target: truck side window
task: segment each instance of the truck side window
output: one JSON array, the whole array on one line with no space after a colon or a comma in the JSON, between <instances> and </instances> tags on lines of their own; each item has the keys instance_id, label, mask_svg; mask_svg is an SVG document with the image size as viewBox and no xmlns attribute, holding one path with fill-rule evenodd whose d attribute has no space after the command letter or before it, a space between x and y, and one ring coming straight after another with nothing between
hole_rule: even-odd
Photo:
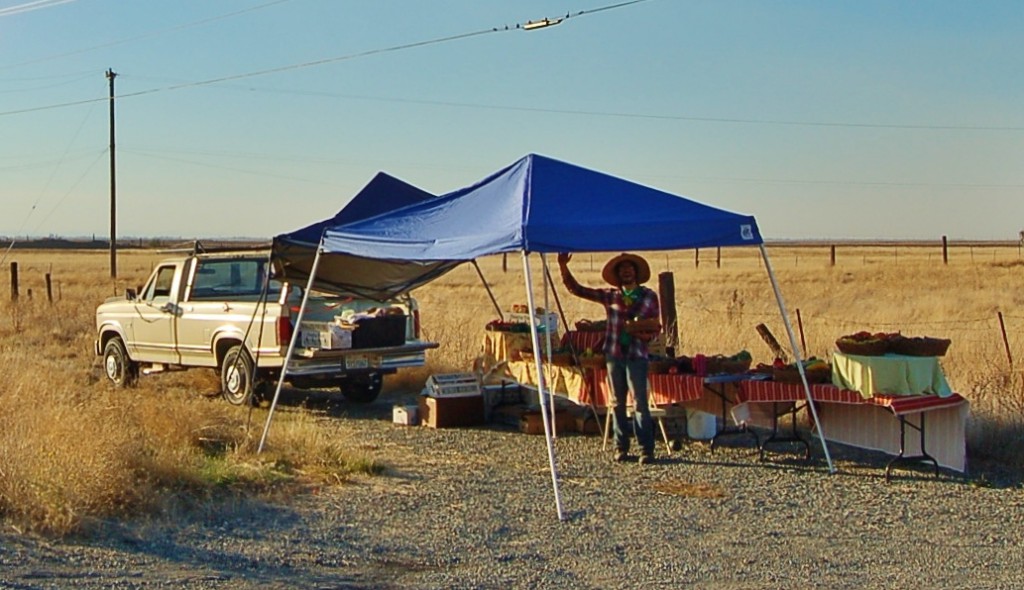
<instances>
[{"instance_id":1,"label":"truck side window","mask_svg":"<svg viewBox=\"0 0 1024 590\"><path fill-rule=\"evenodd\" d=\"M170 300L172 286L175 274L175 266L164 266L159 269L151 282L147 285L143 299L148 302L164 302Z\"/></svg>"}]
</instances>

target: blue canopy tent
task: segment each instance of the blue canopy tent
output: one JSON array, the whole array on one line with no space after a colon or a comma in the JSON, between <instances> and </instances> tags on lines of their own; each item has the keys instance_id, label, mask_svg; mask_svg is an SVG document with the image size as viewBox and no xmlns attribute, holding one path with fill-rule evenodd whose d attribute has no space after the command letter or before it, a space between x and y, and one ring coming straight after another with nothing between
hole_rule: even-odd
<instances>
[{"instance_id":1,"label":"blue canopy tent","mask_svg":"<svg viewBox=\"0 0 1024 590\"><path fill-rule=\"evenodd\" d=\"M434 195L383 172L380 172L333 217L275 237L272 246L272 257L278 261L282 278L297 282L308 282L325 230L366 220L407 206L437 200ZM322 291L384 301L407 291L426 280L432 280L457 266L461 262L402 260L383 261L337 252L332 255L332 262L318 267L313 286Z\"/></svg>"},{"instance_id":2,"label":"blue canopy tent","mask_svg":"<svg viewBox=\"0 0 1024 590\"><path fill-rule=\"evenodd\" d=\"M445 270L484 255L522 252L529 309L535 309L529 260L529 253L584 252L619 252L633 250L672 250L724 246L759 246L798 362L801 356L754 217L733 213L602 173L532 153L471 186L434 198L417 200L404 206L338 225L324 224L311 275L317 275L317 261L339 255L393 263L443 264ZM543 413L558 514L562 515L548 413ZM413 289L439 276L436 267L412 276L406 274L398 288ZM541 349L535 322L531 322L536 366L541 367ZM539 377L541 399L545 399L544 383ZM810 401L810 389L805 380L805 390Z\"/></svg>"}]
</instances>

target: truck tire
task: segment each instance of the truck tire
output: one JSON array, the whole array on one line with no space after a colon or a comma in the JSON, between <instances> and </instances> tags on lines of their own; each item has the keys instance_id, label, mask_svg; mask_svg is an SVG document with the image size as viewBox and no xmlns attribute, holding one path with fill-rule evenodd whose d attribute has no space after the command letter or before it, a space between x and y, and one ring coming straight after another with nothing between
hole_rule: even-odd
<instances>
[{"instance_id":1,"label":"truck tire","mask_svg":"<svg viewBox=\"0 0 1024 590\"><path fill-rule=\"evenodd\" d=\"M341 393L347 401L355 403L371 403L377 398L381 390L383 381L383 376L378 373L370 373L372 374L353 376L347 377L340 386Z\"/></svg>"},{"instance_id":2,"label":"truck tire","mask_svg":"<svg viewBox=\"0 0 1024 590\"><path fill-rule=\"evenodd\" d=\"M221 389L224 399L233 405L244 405L254 403L255 382L253 361L247 352L239 344L229 349L225 355L221 365Z\"/></svg>"},{"instance_id":3,"label":"truck tire","mask_svg":"<svg viewBox=\"0 0 1024 590\"><path fill-rule=\"evenodd\" d=\"M138 364L130 359L122 339L118 336L113 336L104 347L103 359L104 371L107 377L118 388L131 386L136 382L138 375Z\"/></svg>"}]
</instances>

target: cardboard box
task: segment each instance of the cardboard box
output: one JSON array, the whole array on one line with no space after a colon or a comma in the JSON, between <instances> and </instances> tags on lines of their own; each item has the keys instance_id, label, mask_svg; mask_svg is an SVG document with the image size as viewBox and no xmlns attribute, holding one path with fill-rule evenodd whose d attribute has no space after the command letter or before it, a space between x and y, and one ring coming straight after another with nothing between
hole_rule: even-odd
<instances>
[{"instance_id":1,"label":"cardboard box","mask_svg":"<svg viewBox=\"0 0 1024 590\"><path fill-rule=\"evenodd\" d=\"M303 321L300 333L300 347L327 350L348 349L353 347L352 331L332 322L307 322Z\"/></svg>"},{"instance_id":2,"label":"cardboard box","mask_svg":"<svg viewBox=\"0 0 1024 590\"><path fill-rule=\"evenodd\" d=\"M515 404L513 405L504 405L496 407L492 410L491 419L493 423L519 428L523 414L527 412L527 407L522 404Z\"/></svg>"},{"instance_id":3,"label":"cardboard box","mask_svg":"<svg viewBox=\"0 0 1024 590\"><path fill-rule=\"evenodd\" d=\"M584 413L580 414L575 417L575 426L576 432L584 434L602 434L604 425L605 417L602 415L595 417L594 413L588 410Z\"/></svg>"},{"instance_id":4,"label":"cardboard box","mask_svg":"<svg viewBox=\"0 0 1024 590\"><path fill-rule=\"evenodd\" d=\"M395 424L409 426L414 426L419 424L419 410L418 405L409 405L405 406L399 405L393 406L393 423Z\"/></svg>"},{"instance_id":5,"label":"cardboard box","mask_svg":"<svg viewBox=\"0 0 1024 590\"><path fill-rule=\"evenodd\" d=\"M539 410L528 410L522 416L520 422L520 431L527 434L544 434L544 429L543 418ZM566 409L556 409L554 423L555 433L575 432L575 421L571 413Z\"/></svg>"},{"instance_id":6,"label":"cardboard box","mask_svg":"<svg viewBox=\"0 0 1024 590\"><path fill-rule=\"evenodd\" d=\"M419 400L419 407L420 423L425 426L433 428L442 428L479 425L484 423L485 417L483 396L478 394L474 396L442 397L421 396Z\"/></svg>"}]
</instances>

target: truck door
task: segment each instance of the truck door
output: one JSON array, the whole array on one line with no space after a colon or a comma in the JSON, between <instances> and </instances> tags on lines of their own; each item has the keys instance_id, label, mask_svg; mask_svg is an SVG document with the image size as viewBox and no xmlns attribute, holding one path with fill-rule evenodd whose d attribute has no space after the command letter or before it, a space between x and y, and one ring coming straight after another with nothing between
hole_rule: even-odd
<instances>
[{"instance_id":1,"label":"truck door","mask_svg":"<svg viewBox=\"0 0 1024 590\"><path fill-rule=\"evenodd\" d=\"M180 274L176 264L161 265L155 270L143 291L141 299L135 305L137 316L131 322L130 346L134 345L133 357L143 361L175 364L179 363L175 333L175 323L178 307L176 303L180 285Z\"/></svg>"},{"instance_id":2,"label":"truck door","mask_svg":"<svg viewBox=\"0 0 1024 590\"><path fill-rule=\"evenodd\" d=\"M186 296L178 326L179 349L186 365L216 366L216 359L212 352L219 341L226 338L235 341L241 341L248 332L251 350L258 335L267 331L257 325L250 328L254 313L258 307L262 294L266 260L262 258L209 258L196 260L187 283ZM276 321L276 316L267 321Z\"/></svg>"}]
</instances>

